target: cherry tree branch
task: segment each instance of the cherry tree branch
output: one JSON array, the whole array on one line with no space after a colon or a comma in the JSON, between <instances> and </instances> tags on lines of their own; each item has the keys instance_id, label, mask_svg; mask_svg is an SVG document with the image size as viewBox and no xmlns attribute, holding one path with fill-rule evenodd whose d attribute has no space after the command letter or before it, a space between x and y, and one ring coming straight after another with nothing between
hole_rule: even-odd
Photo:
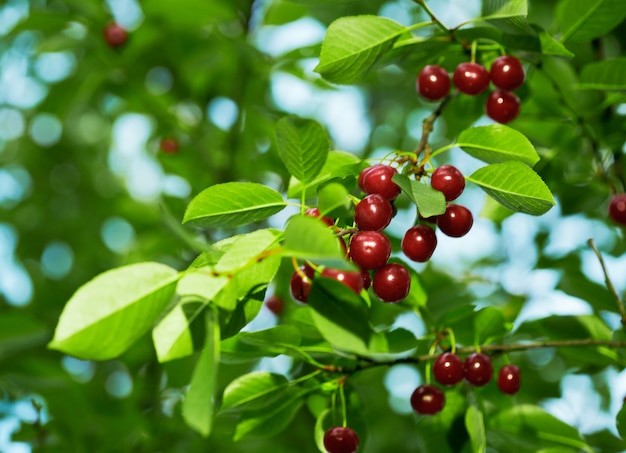
<instances>
[{"instance_id":1,"label":"cherry tree branch","mask_svg":"<svg viewBox=\"0 0 626 453\"><path fill-rule=\"evenodd\" d=\"M622 301L620 296L612 282L608 274L608 271L601 253L597 248L592 238L587 241L590 247L593 251L597 257L602 269L605 278L605 282L608 289L611 293L615 301L621 316L621 322L623 326L626 326L626 312L623 301Z\"/></svg>"}]
</instances>

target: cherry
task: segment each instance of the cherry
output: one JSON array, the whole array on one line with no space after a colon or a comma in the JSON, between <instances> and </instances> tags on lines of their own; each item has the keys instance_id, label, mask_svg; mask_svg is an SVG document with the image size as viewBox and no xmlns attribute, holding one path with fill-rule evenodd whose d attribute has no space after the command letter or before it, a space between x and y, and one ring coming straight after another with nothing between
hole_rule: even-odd
<instances>
[{"instance_id":1,"label":"cherry","mask_svg":"<svg viewBox=\"0 0 626 453\"><path fill-rule=\"evenodd\" d=\"M490 357L482 353L472 353L464 360L463 370L465 379L471 384L475 386L482 386L488 383L492 379L493 370Z\"/></svg>"},{"instance_id":2,"label":"cherry","mask_svg":"<svg viewBox=\"0 0 626 453\"><path fill-rule=\"evenodd\" d=\"M265 302L265 306L272 312L277 315L281 313L283 311L284 307L284 302L280 297L276 295L271 295Z\"/></svg>"},{"instance_id":3,"label":"cherry","mask_svg":"<svg viewBox=\"0 0 626 453\"><path fill-rule=\"evenodd\" d=\"M431 176L431 186L444 194L446 201L451 201L459 197L465 188L465 179L460 171L455 167L451 165L442 165L434 170Z\"/></svg>"},{"instance_id":4,"label":"cherry","mask_svg":"<svg viewBox=\"0 0 626 453\"><path fill-rule=\"evenodd\" d=\"M445 234L452 237L461 237L469 232L473 224L473 217L471 212L465 206L454 204L448 204L445 213L437 217L437 224L441 231Z\"/></svg>"},{"instance_id":5,"label":"cherry","mask_svg":"<svg viewBox=\"0 0 626 453\"><path fill-rule=\"evenodd\" d=\"M112 48L121 47L127 40L128 34L126 30L119 25L115 23L111 23L106 25L103 31L104 38L106 43Z\"/></svg>"},{"instance_id":6,"label":"cherry","mask_svg":"<svg viewBox=\"0 0 626 453\"><path fill-rule=\"evenodd\" d=\"M350 242L349 255L353 262L366 270L382 268L387 262L390 256L392 248L389 239L382 233L374 231L362 231L353 235Z\"/></svg>"},{"instance_id":7,"label":"cherry","mask_svg":"<svg viewBox=\"0 0 626 453\"><path fill-rule=\"evenodd\" d=\"M491 79L495 86L503 90L512 91L520 87L524 81L524 70L522 64L516 57L509 55L505 55L497 58L492 64L490 70Z\"/></svg>"},{"instance_id":8,"label":"cherry","mask_svg":"<svg viewBox=\"0 0 626 453\"><path fill-rule=\"evenodd\" d=\"M449 352L446 352L438 356L433 365L433 372L435 380L442 385L454 385L460 382L464 376L463 363L457 355Z\"/></svg>"},{"instance_id":9,"label":"cherry","mask_svg":"<svg viewBox=\"0 0 626 453\"><path fill-rule=\"evenodd\" d=\"M516 95L510 92L501 90L495 90L489 94L486 103L486 113L490 118L499 123L505 124L513 120L518 116L520 108L520 100Z\"/></svg>"},{"instance_id":10,"label":"cherry","mask_svg":"<svg viewBox=\"0 0 626 453\"><path fill-rule=\"evenodd\" d=\"M520 370L518 366L512 365L505 365L499 371L497 384L499 388L503 393L511 395L516 394L520 387Z\"/></svg>"},{"instance_id":11,"label":"cherry","mask_svg":"<svg viewBox=\"0 0 626 453\"><path fill-rule=\"evenodd\" d=\"M177 141L175 139L171 138L164 138L160 140L159 148L163 153L168 154L172 154L172 155L177 153L179 149L179 145Z\"/></svg>"},{"instance_id":12,"label":"cherry","mask_svg":"<svg viewBox=\"0 0 626 453\"><path fill-rule=\"evenodd\" d=\"M422 97L431 101L435 101L446 97L449 93L451 84L449 75L443 67L436 65L426 65L419 73L417 79L417 90Z\"/></svg>"},{"instance_id":13,"label":"cherry","mask_svg":"<svg viewBox=\"0 0 626 453\"><path fill-rule=\"evenodd\" d=\"M372 167L363 178L362 190L367 194L378 194L390 201L396 198L399 194L401 190L399 186L392 181L392 177L398 172L395 168L385 165L377 165Z\"/></svg>"},{"instance_id":14,"label":"cherry","mask_svg":"<svg viewBox=\"0 0 626 453\"><path fill-rule=\"evenodd\" d=\"M401 301L408 295L410 288L410 282L411 278L407 269L402 265L394 263L389 263L375 272L372 286L375 294L383 301L389 303L396 303Z\"/></svg>"},{"instance_id":15,"label":"cherry","mask_svg":"<svg viewBox=\"0 0 626 453\"><path fill-rule=\"evenodd\" d=\"M626 193L620 193L613 195L610 201L609 208L609 214L612 220L619 224L626 225Z\"/></svg>"},{"instance_id":16,"label":"cherry","mask_svg":"<svg viewBox=\"0 0 626 453\"><path fill-rule=\"evenodd\" d=\"M363 276L360 271L349 271L331 268L324 268L321 273L321 275L338 281L342 283L359 295L364 286Z\"/></svg>"},{"instance_id":17,"label":"cherry","mask_svg":"<svg viewBox=\"0 0 626 453\"><path fill-rule=\"evenodd\" d=\"M383 164L375 164L375 165L367 167L360 172L358 179L358 185L360 189L364 192L365 192L364 180L371 170L381 166L383 166Z\"/></svg>"},{"instance_id":18,"label":"cherry","mask_svg":"<svg viewBox=\"0 0 626 453\"><path fill-rule=\"evenodd\" d=\"M455 85L459 90L461 92L470 95L477 95L483 93L489 87L490 77L489 73L481 64L470 62L464 62L457 66L453 75L453 80Z\"/></svg>"},{"instance_id":19,"label":"cherry","mask_svg":"<svg viewBox=\"0 0 626 453\"><path fill-rule=\"evenodd\" d=\"M356 225L362 230L379 231L389 225L393 215L393 209L389 201L379 194L370 194L365 197L356 205L354 217Z\"/></svg>"},{"instance_id":20,"label":"cherry","mask_svg":"<svg viewBox=\"0 0 626 453\"><path fill-rule=\"evenodd\" d=\"M401 245L402 250L407 257L412 260L418 262L425 262L429 260L433 253L437 244L437 240L435 232L431 227L424 225L416 225L407 230L402 240Z\"/></svg>"},{"instance_id":21,"label":"cherry","mask_svg":"<svg viewBox=\"0 0 626 453\"><path fill-rule=\"evenodd\" d=\"M410 398L410 403L414 411L420 414L434 415L442 410L445 402L445 397L443 392L438 388L427 383L416 388Z\"/></svg>"},{"instance_id":22,"label":"cherry","mask_svg":"<svg viewBox=\"0 0 626 453\"><path fill-rule=\"evenodd\" d=\"M325 432L323 440L324 446L328 453L353 453L357 451L359 444L359 439L355 431L348 427L332 427Z\"/></svg>"},{"instance_id":23,"label":"cherry","mask_svg":"<svg viewBox=\"0 0 626 453\"><path fill-rule=\"evenodd\" d=\"M307 302L312 283L315 273L313 268L306 264L299 267L299 271L294 271L290 280L290 288L293 298L298 301L305 303Z\"/></svg>"},{"instance_id":24,"label":"cherry","mask_svg":"<svg viewBox=\"0 0 626 453\"><path fill-rule=\"evenodd\" d=\"M333 226L334 224L334 220L330 218L325 216L321 216L321 214L318 208L316 207L315 207L307 209L304 213L305 215L313 217L320 218L325 224L329 226Z\"/></svg>"},{"instance_id":25,"label":"cherry","mask_svg":"<svg viewBox=\"0 0 626 453\"><path fill-rule=\"evenodd\" d=\"M369 271L365 270L361 270L361 273L363 281L363 288L366 290L370 288L371 284L371 277Z\"/></svg>"}]
</instances>

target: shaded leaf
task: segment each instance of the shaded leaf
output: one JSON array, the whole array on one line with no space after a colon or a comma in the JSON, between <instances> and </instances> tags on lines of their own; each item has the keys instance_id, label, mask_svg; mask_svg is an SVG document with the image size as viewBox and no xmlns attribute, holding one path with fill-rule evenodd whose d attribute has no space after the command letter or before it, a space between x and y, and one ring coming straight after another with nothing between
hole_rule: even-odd
<instances>
[{"instance_id":1,"label":"shaded leaf","mask_svg":"<svg viewBox=\"0 0 626 453\"><path fill-rule=\"evenodd\" d=\"M626 405L623 405L618 414L617 413L616 422L618 431L622 439L626 439Z\"/></svg>"},{"instance_id":2,"label":"shaded leaf","mask_svg":"<svg viewBox=\"0 0 626 453\"><path fill-rule=\"evenodd\" d=\"M416 205L420 214L424 217L429 217L445 213L446 206L445 197L442 192L434 189L429 185L409 178L404 175L396 174L391 178Z\"/></svg>"},{"instance_id":3,"label":"shaded leaf","mask_svg":"<svg viewBox=\"0 0 626 453\"><path fill-rule=\"evenodd\" d=\"M222 341L222 356L230 362L245 361L262 357L272 357L282 354L286 354L297 355L297 351L300 344L301 338L299 329L291 325L279 325L272 328L253 332L241 332L229 339Z\"/></svg>"},{"instance_id":4,"label":"shaded leaf","mask_svg":"<svg viewBox=\"0 0 626 453\"><path fill-rule=\"evenodd\" d=\"M351 265L345 260L344 255L339 243L339 238L335 236L329 227L318 219L310 216L295 216L289 219L284 235L285 237L285 254L302 259L310 260L318 264L322 264L333 267L344 268L351 268Z\"/></svg>"},{"instance_id":5,"label":"shaded leaf","mask_svg":"<svg viewBox=\"0 0 626 453\"><path fill-rule=\"evenodd\" d=\"M353 154L340 151L331 151L328 155L325 163L320 172L312 182L304 183L292 177L289 182L288 193L288 198L300 198L303 190L306 190L306 197L312 196L317 190L317 186L325 182L338 177L342 178L352 176L359 172L360 159Z\"/></svg>"},{"instance_id":6,"label":"shaded leaf","mask_svg":"<svg viewBox=\"0 0 626 453\"><path fill-rule=\"evenodd\" d=\"M609 60L605 60L591 63L586 65L581 72L580 83L576 86L580 89L588 89L614 91L626 91L626 58L622 57Z\"/></svg>"},{"instance_id":7,"label":"shaded leaf","mask_svg":"<svg viewBox=\"0 0 626 453\"><path fill-rule=\"evenodd\" d=\"M316 121L297 117L293 115L288 115L277 122L276 129L278 151L281 159L292 176L305 183L312 181L321 171L326 161L330 148L329 138L323 127Z\"/></svg>"},{"instance_id":8,"label":"shaded leaf","mask_svg":"<svg viewBox=\"0 0 626 453\"><path fill-rule=\"evenodd\" d=\"M558 10L559 13L558 18L560 23L562 34L561 41L587 41L606 34L623 21L626 17L626 3L621 0L589 0L585 1L575 0L565 0Z\"/></svg>"},{"instance_id":9,"label":"shaded leaf","mask_svg":"<svg viewBox=\"0 0 626 453\"><path fill-rule=\"evenodd\" d=\"M482 412L474 405L470 405L467 410L465 416L465 425L470 437L473 453L483 453L486 451L487 443L486 433L484 419Z\"/></svg>"},{"instance_id":10,"label":"shaded leaf","mask_svg":"<svg viewBox=\"0 0 626 453\"><path fill-rule=\"evenodd\" d=\"M286 377L282 375L265 371L259 371L242 375L230 383L224 391L221 410L231 409L267 395L280 389L284 389L288 385L288 381Z\"/></svg>"},{"instance_id":11,"label":"shaded leaf","mask_svg":"<svg viewBox=\"0 0 626 453\"><path fill-rule=\"evenodd\" d=\"M330 182L319 187L318 192L318 208L323 215L333 218L349 216L352 206L352 202L348 191L345 186L337 182Z\"/></svg>"}]
</instances>

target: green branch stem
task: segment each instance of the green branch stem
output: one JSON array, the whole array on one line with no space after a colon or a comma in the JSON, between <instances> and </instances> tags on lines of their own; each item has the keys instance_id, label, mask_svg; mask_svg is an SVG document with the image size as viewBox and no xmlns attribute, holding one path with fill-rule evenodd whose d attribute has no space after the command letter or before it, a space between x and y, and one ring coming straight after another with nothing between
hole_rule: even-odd
<instances>
[{"instance_id":1,"label":"green branch stem","mask_svg":"<svg viewBox=\"0 0 626 453\"><path fill-rule=\"evenodd\" d=\"M416 3L421 6L431 19L435 23L444 31L449 34L452 34L451 30L450 30L438 19L434 13L427 4L425 0L412 0Z\"/></svg>"},{"instance_id":2,"label":"green branch stem","mask_svg":"<svg viewBox=\"0 0 626 453\"><path fill-rule=\"evenodd\" d=\"M604 275L607 288L611 293L616 303L618 309L621 316L621 322L623 326L626 326L626 311L624 305L624 303L612 282L610 277L602 255L596 246L592 238L587 240L588 244L595 254L600 264Z\"/></svg>"},{"instance_id":3,"label":"green branch stem","mask_svg":"<svg viewBox=\"0 0 626 453\"><path fill-rule=\"evenodd\" d=\"M430 135L434 129L434 124L437 119L442 113L444 108L451 98L452 97L448 96L442 101L432 114L431 114L423 121L422 126L422 135L417 147L415 151L415 155L420 156L423 152L425 155L423 161L426 161L433 157L433 156L428 153L428 142Z\"/></svg>"}]
</instances>

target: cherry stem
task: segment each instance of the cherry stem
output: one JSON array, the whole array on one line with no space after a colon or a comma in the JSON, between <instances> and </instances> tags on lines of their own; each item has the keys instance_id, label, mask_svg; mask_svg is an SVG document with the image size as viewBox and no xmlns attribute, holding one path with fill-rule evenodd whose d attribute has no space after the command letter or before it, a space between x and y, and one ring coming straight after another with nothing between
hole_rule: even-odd
<instances>
[{"instance_id":1,"label":"cherry stem","mask_svg":"<svg viewBox=\"0 0 626 453\"><path fill-rule=\"evenodd\" d=\"M450 30L440 21L429 7L425 1L426 0L412 0L416 3L421 6L428 15L432 20L435 23L444 31L452 35L452 31Z\"/></svg>"},{"instance_id":2,"label":"cherry stem","mask_svg":"<svg viewBox=\"0 0 626 453\"><path fill-rule=\"evenodd\" d=\"M434 131L434 124L437 119L442 113L445 106L450 100L450 96L447 96L439 105L436 110L423 121L422 128L422 135L419 143L414 154L418 157L422 152L426 153L422 162L426 161L430 159L428 147L428 142L430 134Z\"/></svg>"},{"instance_id":3,"label":"cherry stem","mask_svg":"<svg viewBox=\"0 0 626 453\"><path fill-rule=\"evenodd\" d=\"M614 286L610 277L603 258L602 255L596 246L592 238L589 238L587 242L590 247L593 251L597 257L602 269L604 275L607 288L611 293L615 301L621 316L621 322L623 326L626 326L626 311L624 305L624 303L621 299L619 294Z\"/></svg>"},{"instance_id":4,"label":"cherry stem","mask_svg":"<svg viewBox=\"0 0 626 453\"><path fill-rule=\"evenodd\" d=\"M450 328L446 328L445 330L449 336L450 337L451 347L451 351L454 355L456 352L456 342L454 333L452 329Z\"/></svg>"},{"instance_id":5,"label":"cherry stem","mask_svg":"<svg viewBox=\"0 0 626 453\"><path fill-rule=\"evenodd\" d=\"M475 63L476 57L476 52L478 44L478 42L479 41L475 40L472 42L471 51L471 63Z\"/></svg>"},{"instance_id":6,"label":"cherry stem","mask_svg":"<svg viewBox=\"0 0 626 453\"><path fill-rule=\"evenodd\" d=\"M347 416L346 403L344 389L344 381L342 378L339 382L339 392L341 404L342 416L342 425L343 427L347 427Z\"/></svg>"}]
</instances>

